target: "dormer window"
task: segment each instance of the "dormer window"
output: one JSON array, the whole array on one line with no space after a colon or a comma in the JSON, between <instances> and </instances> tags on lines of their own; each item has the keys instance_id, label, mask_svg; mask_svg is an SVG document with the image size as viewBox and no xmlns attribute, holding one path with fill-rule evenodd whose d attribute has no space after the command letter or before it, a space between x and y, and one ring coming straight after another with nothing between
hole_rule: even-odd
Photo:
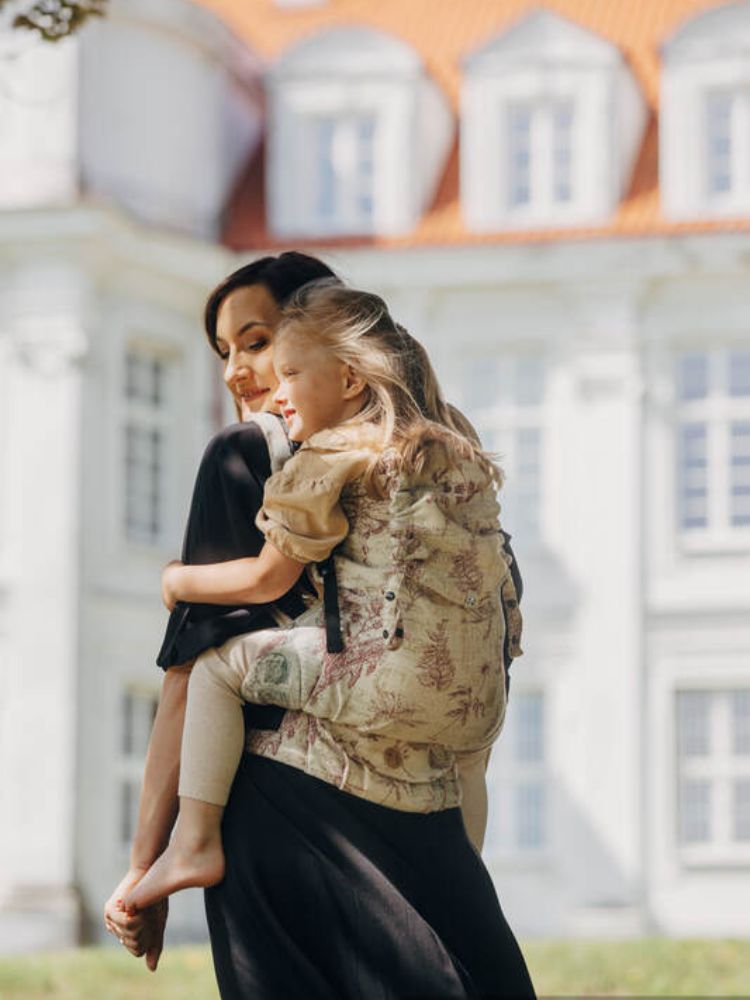
<instances>
[{"instance_id":1,"label":"dormer window","mask_svg":"<svg viewBox=\"0 0 750 1000\"><path fill-rule=\"evenodd\" d=\"M542 226L565 226L602 222L611 216L628 185L645 126L646 110L640 91L618 48L550 12L536 12L471 56L466 63L462 103L461 184L463 208L470 228L485 231Z\"/></svg>"},{"instance_id":2,"label":"dormer window","mask_svg":"<svg viewBox=\"0 0 750 1000\"><path fill-rule=\"evenodd\" d=\"M452 143L453 121L446 100L426 72L417 53L401 41L371 29L336 28L307 39L280 58L270 77L269 137L267 161L268 216L272 231L283 238L388 235L410 232L433 197Z\"/></svg>"},{"instance_id":3,"label":"dormer window","mask_svg":"<svg viewBox=\"0 0 750 1000\"><path fill-rule=\"evenodd\" d=\"M731 193L736 183L736 173L734 161L737 145L733 141L736 95L730 92L717 92L708 95L706 103L706 139L707 185L709 196L722 197Z\"/></svg>"},{"instance_id":4,"label":"dormer window","mask_svg":"<svg viewBox=\"0 0 750 1000\"><path fill-rule=\"evenodd\" d=\"M311 208L316 212L323 226L330 228L340 222L347 224L354 230L368 231L372 228L374 201L376 116L367 113L347 116L322 116L312 121L314 158L315 186L311 194L314 204Z\"/></svg>"},{"instance_id":5,"label":"dormer window","mask_svg":"<svg viewBox=\"0 0 750 1000\"><path fill-rule=\"evenodd\" d=\"M573 199L573 139L574 105L570 100L532 104L521 103L509 105L507 115L508 205L511 210L533 205L543 211L568 203Z\"/></svg>"},{"instance_id":6,"label":"dormer window","mask_svg":"<svg viewBox=\"0 0 750 1000\"><path fill-rule=\"evenodd\" d=\"M705 193L708 202L719 210L746 210L750 202L750 86L746 89L725 89L708 92L705 102Z\"/></svg>"},{"instance_id":7,"label":"dormer window","mask_svg":"<svg viewBox=\"0 0 750 1000\"><path fill-rule=\"evenodd\" d=\"M701 218L745 214L750 210L750 73L745 54L750 44L750 4L733 4L691 19L669 40L664 50L661 104L662 119L660 161L662 196L665 214L676 219Z\"/></svg>"}]
</instances>

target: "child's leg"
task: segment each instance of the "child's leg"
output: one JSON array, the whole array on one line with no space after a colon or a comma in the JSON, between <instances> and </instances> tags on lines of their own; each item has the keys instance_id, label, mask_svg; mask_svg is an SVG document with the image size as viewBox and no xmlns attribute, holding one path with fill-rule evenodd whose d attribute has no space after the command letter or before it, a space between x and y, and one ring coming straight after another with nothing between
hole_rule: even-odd
<instances>
[{"instance_id":1,"label":"child's leg","mask_svg":"<svg viewBox=\"0 0 750 1000\"><path fill-rule=\"evenodd\" d=\"M197 659L190 678L182 742L179 785L180 811L170 844L124 901L126 906L141 909L174 892L187 887L206 887L220 882L225 871L220 829L221 818L244 746L243 700L240 694L244 674L228 663L211 650Z\"/></svg>"},{"instance_id":2,"label":"child's leg","mask_svg":"<svg viewBox=\"0 0 750 1000\"><path fill-rule=\"evenodd\" d=\"M488 803L486 783L486 770L489 759L490 751L486 750L459 759L458 770L462 798L461 808L464 825L468 836L477 851L481 853L486 829L488 810Z\"/></svg>"}]
</instances>

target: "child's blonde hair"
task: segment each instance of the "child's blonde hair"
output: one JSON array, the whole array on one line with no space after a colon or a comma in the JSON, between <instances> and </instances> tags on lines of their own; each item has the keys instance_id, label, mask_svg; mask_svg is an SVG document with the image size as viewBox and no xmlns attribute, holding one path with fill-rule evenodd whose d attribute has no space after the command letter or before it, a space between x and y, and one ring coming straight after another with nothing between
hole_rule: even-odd
<instances>
[{"instance_id":1,"label":"child's blonde hair","mask_svg":"<svg viewBox=\"0 0 750 1000\"><path fill-rule=\"evenodd\" d=\"M355 419L378 427L381 434L379 447L388 453L388 466L393 472L418 472L423 465L427 444L441 442L451 465L468 458L476 460L499 484L503 475L489 456L481 449L476 433L463 415L444 401L437 378L424 347L391 317L384 301L378 295L346 287L335 281L323 280L309 283L296 293L284 309L276 337L298 332L318 344L362 377L367 385L367 400ZM366 479L369 486L377 490L375 473L379 471L380 459L376 456Z\"/></svg>"}]
</instances>

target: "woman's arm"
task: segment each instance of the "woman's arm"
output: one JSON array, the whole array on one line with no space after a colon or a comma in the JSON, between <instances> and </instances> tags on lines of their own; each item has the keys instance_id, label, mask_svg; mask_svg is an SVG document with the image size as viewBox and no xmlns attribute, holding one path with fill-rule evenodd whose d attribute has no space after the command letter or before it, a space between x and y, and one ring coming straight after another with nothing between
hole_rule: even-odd
<instances>
[{"instance_id":1,"label":"woman's arm","mask_svg":"<svg viewBox=\"0 0 750 1000\"><path fill-rule=\"evenodd\" d=\"M179 773L180 751L188 685L192 663L166 670L146 758L137 826L131 850L131 869L146 870L166 848L177 813L178 803L177 792Z\"/></svg>"},{"instance_id":2,"label":"woman's arm","mask_svg":"<svg viewBox=\"0 0 750 1000\"><path fill-rule=\"evenodd\" d=\"M462 797L461 806L462 817L468 837L478 852L481 853L485 836L488 816L488 805L486 781L486 772L489 761L490 749L460 758L457 763L458 774Z\"/></svg>"},{"instance_id":3,"label":"woman's arm","mask_svg":"<svg viewBox=\"0 0 750 1000\"><path fill-rule=\"evenodd\" d=\"M105 905L105 924L135 956L146 955L146 963L152 971L156 969L162 948L164 926L167 913L166 907L157 904L140 914L127 914L119 903L166 847L177 812L180 748L185 711L187 688L191 665L169 668L164 676L161 694L147 751L137 827L131 851L130 868Z\"/></svg>"},{"instance_id":4,"label":"woman's arm","mask_svg":"<svg viewBox=\"0 0 750 1000\"><path fill-rule=\"evenodd\" d=\"M218 563L198 565L184 565L180 563L170 563L162 573L162 594L165 605L171 610L177 601L210 604L230 605L263 604L272 602L282 597L299 578L304 570L305 563L292 559L285 555L270 542L266 542L258 557L247 557Z\"/></svg>"}]
</instances>

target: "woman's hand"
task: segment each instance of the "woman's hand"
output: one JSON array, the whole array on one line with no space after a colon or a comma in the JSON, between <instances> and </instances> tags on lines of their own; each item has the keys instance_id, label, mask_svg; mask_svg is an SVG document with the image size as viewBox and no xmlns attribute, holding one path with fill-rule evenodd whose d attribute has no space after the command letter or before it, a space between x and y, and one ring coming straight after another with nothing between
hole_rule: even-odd
<instances>
[{"instance_id":1,"label":"woman's hand","mask_svg":"<svg viewBox=\"0 0 750 1000\"><path fill-rule=\"evenodd\" d=\"M178 590L183 563L178 560L173 560L165 566L162 572L161 584L162 590L162 599L167 610L171 612L179 599L178 594Z\"/></svg>"},{"instance_id":2,"label":"woman's hand","mask_svg":"<svg viewBox=\"0 0 750 1000\"><path fill-rule=\"evenodd\" d=\"M122 903L122 899L129 890L133 888L144 874L145 870L131 868L114 890L104 909L104 921L106 927L135 958L145 956L146 964L150 971L156 971L163 948L164 933L168 914L168 900L164 899L158 903L141 911L126 910Z\"/></svg>"}]
</instances>

